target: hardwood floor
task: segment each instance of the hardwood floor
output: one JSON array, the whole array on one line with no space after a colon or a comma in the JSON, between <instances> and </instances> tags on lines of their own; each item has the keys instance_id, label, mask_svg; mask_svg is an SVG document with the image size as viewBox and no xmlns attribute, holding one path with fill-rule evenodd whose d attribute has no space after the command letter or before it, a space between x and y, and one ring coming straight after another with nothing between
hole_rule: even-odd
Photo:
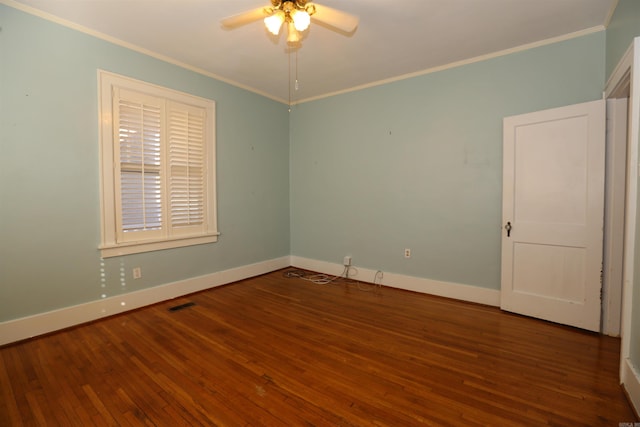
<instances>
[{"instance_id":1,"label":"hardwood floor","mask_svg":"<svg viewBox=\"0 0 640 427\"><path fill-rule=\"evenodd\" d=\"M184 297L61 332L0 348L0 426L40 425L81 426L99 425L204 426L411 426L418 425L486 426L542 425L567 426L613 426L636 419L618 383L619 340L503 312L498 309L393 289L341 282L322 285L286 276L282 271ZM168 309L189 302L196 304L174 312Z\"/></svg>"}]
</instances>

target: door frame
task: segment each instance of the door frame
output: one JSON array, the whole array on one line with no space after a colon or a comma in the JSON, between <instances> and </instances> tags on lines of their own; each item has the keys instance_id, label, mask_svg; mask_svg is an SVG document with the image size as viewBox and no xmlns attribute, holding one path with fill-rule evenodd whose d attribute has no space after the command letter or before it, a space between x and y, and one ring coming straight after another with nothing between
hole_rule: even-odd
<instances>
[{"instance_id":1,"label":"door frame","mask_svg":"<svg viewBox=\"0 0 640 427\"><path fill-rule=\"evenodd\" d=\"M629 359L630 353L632 318L632 302L634 287L634 271L636 224L639 168L638 161L638 141L640 133L640 67L638 63L640 59L640 37L636 37L612 73L605 87L604 98L615 98L619 96L628 84L630 88L628 111L626 197L625 218L622 296L621 331L620 372L620 381L624 386L632 403L636 409L640 409L640 375Z\"/></svg>"},{"instance_id":2,"label":"door frame","mask_svg":"<svg viewBox=\"0 0 640 427\"><path fill-rule=\"evenodd\" d=\"M605 202L603 244L601 309L601 333L616 337L620 337L622 304L624 241L624 226L626 195L627 150L628 108L628 96L629 86L627 83L622 94L606 99L606 154L605 177Z\"/></svg>"}]
</instances>

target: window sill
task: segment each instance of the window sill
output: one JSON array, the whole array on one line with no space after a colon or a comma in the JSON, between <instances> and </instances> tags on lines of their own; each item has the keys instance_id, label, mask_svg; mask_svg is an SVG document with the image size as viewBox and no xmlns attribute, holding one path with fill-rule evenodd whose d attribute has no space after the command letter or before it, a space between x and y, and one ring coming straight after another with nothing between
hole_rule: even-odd
<instances>
[{"instance_id":1,"label":"window sill","mask_svg":"<svg viewBox=\"0 0 640 427\"><path fill-rule=\"evenodd\" d=\"M217 242L219 233L209 235L204 235L193 237L186 237L168 240L139 242L129 242L120 244L106 245L102 245L98 248L101 250L101 257L106 258L148 252L176 248Z\"/></svg>"}]
</instances>

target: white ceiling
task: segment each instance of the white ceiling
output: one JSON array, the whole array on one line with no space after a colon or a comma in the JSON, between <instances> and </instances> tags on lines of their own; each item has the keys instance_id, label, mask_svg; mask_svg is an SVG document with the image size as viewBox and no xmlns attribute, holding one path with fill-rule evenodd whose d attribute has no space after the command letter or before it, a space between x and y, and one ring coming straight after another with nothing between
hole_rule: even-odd
<instances>
[{"instance_id":1,"label":"white ceiling","mask_svg":"<svg viewBox=\"0 0 640 427\"><path fill-rule=\"evenodd\" d=\"M121 41L126 45L161 57L284 102L299 102L432 69L529 44L572 34L603 30L618 0L316 0L320 4L360 16L360 25L352 35L345 36L313 23L307 33L297 54L298 91L289 88L289 83L295 80L296 54L288 55L283 33L278 40L269 35L260 21L231 30L222 29L220 22L221 18L270 4L269 0L0 0L6 3L49 18ZM291 81L289 77L289 59L291 63Z\"/></svg>"}]
</instances>

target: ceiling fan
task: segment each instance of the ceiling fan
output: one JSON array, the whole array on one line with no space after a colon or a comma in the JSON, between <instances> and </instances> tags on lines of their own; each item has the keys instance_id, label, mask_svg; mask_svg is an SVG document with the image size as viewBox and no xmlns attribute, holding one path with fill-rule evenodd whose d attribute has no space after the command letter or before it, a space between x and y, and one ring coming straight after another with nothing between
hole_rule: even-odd
<instances>
[{"instance_id":1,"label":"ceiling fan","mask_svg":"<svg viewBox=\"0 0 640 427\"><path fill-rule=\"evenodd\" d=\"M271 6L261 7L224 18L221 22L223 27L231 29L263 19L266 27L273 34L277 36L282 26L286 25L288 31L287 42L291 44L297 44L300 40L300 32L304 31L309 27L311 20L316 21L320 24L334 31L347 35L353 33L360 22L358 17L342 11L325 6L315 4L308 0L271 0Z\"/></svg>"}]
</instances>

